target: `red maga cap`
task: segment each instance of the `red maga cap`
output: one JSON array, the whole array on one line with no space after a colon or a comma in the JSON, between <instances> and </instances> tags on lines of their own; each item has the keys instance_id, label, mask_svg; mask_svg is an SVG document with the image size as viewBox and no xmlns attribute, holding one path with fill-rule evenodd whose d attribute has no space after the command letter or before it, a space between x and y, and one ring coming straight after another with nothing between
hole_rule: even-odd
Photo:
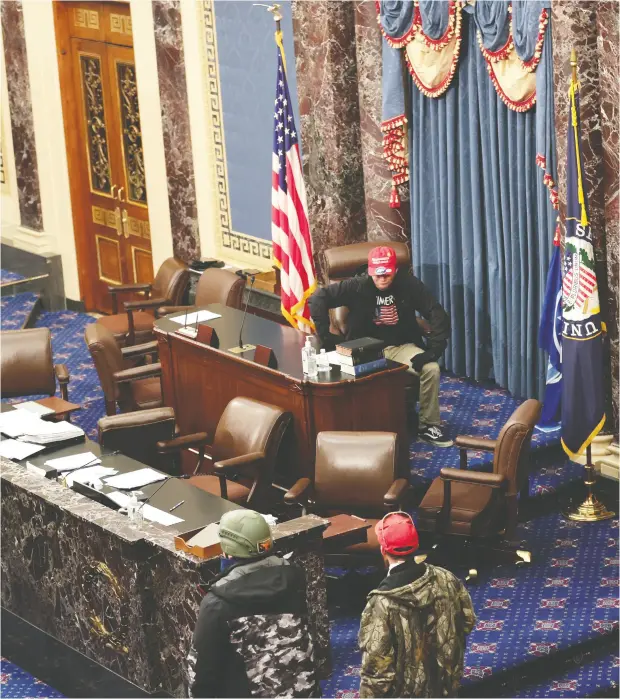
<instances>
[{"instance_id":1,"label":"red maga cap","mask_svg":"<svg viewBox=\"0 0 620 699\"><path fill-rule=\"evenodd\" d=\"M395 556L406 556L416 551L419 546L419 537L412 519L406 512L390 512L374 527L382 552Z\"/></svg>"},{"instance_id":2,"label":"red maga cap","mask_svg":"<svg viewBox=\"0 0 620 699\"><path fill-rule=\"evenodd\" d=\"M371 250L368 257L368 274L371 276L378 276L395 274L397 266L395 249L387 246L378 246Z\"/></svg>"}]
</instances>

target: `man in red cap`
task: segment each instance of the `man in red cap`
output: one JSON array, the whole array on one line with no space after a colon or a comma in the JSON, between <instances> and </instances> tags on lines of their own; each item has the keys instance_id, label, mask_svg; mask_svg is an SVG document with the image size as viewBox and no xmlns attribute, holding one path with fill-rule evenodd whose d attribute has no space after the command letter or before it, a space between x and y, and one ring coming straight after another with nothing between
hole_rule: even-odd
<instances>
[{"instance_id":1,"label":"man in red cap","mask_svg":"<svg viewBox=\"0 0 620 699\"><path fill-rule=\"evenodd\" d=\"M323 347L329 350L341 339L330 333L329 309L345 306L349 309L346 340L372 337L385 342L385 357L411 366L409 370L420 378L420 393L419 436L423 440L440 447L449 447L453 442L444 435L441 425L439 405L440 370L437 361L445 349L450 332L450 318L426 286L406 269L397 269L396 251L388 246L378 246L369 252L367 273L318 289L309 300L310 311ZM428 336L424 337L416 316L418 312L431 325Z\"/></svg>"},{"instance_id":2,"label":"man in red cap","mask_svg":"<svg viewBox=\"0 0 620 699\"><path fill-rule=\"evenodd\" d=\"M359 643L362 654L360 697L456 697L463 670L465 638L472 630L476 619L470 596L460 580L443 568L415 562L414 555L418 547L418 534L411 518L406 512L393 512L385 516L375 529L388 574L376 590L371 592L361 619Z\"/></svg>"}]
</instances>

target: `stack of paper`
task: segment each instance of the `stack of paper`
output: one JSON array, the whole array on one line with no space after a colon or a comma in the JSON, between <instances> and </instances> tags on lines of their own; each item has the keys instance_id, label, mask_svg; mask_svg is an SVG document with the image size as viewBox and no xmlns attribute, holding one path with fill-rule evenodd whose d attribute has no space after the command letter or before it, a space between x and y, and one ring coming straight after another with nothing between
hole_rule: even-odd
<instances>
[{"instance_id":1,"label":"stack of paper","mask_svg":"<svg viewBox=\"0 0 620 699\"><path fill-rule=\"evenodd\" d=\"M83 436L84 432L81 428L64 421L56 423L46 422L25 410L17 410L4 413L0 415L0 431L8 436L30 442L42 444L49 444Z\"/></svg>"},{"instance_id":2,"label":"stack of paper","mask_svg":"<svg viewBox=\"0 0 620 699\"><path fill-rule=\"evenodd\" d=\"M142 487L149 484L168 478L167 475L156 471L150 468L144 468L115 476L106 480L107 485L115 488L128 490Z\"/></svg>"},{"instance_id":3,"label":"stack of paper","mask_svg":"<svg viewBox=\"0 0 620 699\"><path fill-rule=\"evenodd\" d=\"M0 455L6 458L14 460L21 460L30 456L40 451L45 448L43 445L33 444L11 439L5 439L0 442Z\"/></svg>"},{"instance_id":4,"label":"stack of paper","mask_svg":"<svg viewBox=\"0 0 620 699\"><path fill-rule=\"evenodd\" d=\"M177 316L170 317L169 320L182 325L192 324L220 318L222 315L206 310L202 310Z\"/></svg>"},{"instance_id":5,"label":"stack of paper","mask_svg":"<svg viewBox=\"0 0 620 699\"><path fill-rule=\"evenodd\" d=\"M45 465L55 469L59 472L64 472L71 471L82 468L86 466L93 466L101 463L101 460L91 452L83 453L46 460Z\"/></svg>"},{"instance_id":6,"label":"stack of paper","mask_svg":"<svg viewBox=\"0 0 620 699\"><path fill-rule=\"evenodd\" d=\"M94 483L95 485L98 480L100 486L101 484L100 479L103 477L116 475L117 471L110 467L106 467L99 465L93 466L81 469L67 475L66 480L67 486L71 488L75 482L86 484Z\"/></svg>"},{"instance_id":7,"label":"stack of paper","mask_svg":"<svg viewBox=\"0 0 620 699\"><path fill-rule=\"evenodd\" d=\"M13 405L17 409L26 410L31 413L36 415L43 416L55 413L54 409L45 406L35 401L26 401L26 402Z\"/></svg>"}]
</instances>

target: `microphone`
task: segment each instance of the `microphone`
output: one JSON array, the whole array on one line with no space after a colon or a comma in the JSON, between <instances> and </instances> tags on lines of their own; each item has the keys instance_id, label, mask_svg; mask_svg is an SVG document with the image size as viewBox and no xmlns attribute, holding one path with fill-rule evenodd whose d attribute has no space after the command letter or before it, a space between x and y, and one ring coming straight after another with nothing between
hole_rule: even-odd
<instances>
[{"instance_id":1,"label":"microphone","mask_svg":"<svg viewBox=\"0 0 620 699\"><path fill-rule=\"evenodd\" d=\"M144 500L136 510L138 512L154 497L169 480L174 479L189 479L191 476L191 474L184 474L178 477L172 476L167 476L163 481L159 487L149 496Z\"/></svg>"},{"instance_id":2,"label":"microphone","mask_svg":"<svg viewBox=\"0 0 620 699\"><path fill-rule=\"evenodd\" d=\"M236 274L245 280L250 279L250 289L247 296L245 304L244 312L240 329L238 346L230 348L229 351L236 354L240 354L257 348L255 346L250 344L244 345L242 336L249 303L252 296L257 270L252 270L248 272L239 269Z\"/></svg>"}]
</instances>

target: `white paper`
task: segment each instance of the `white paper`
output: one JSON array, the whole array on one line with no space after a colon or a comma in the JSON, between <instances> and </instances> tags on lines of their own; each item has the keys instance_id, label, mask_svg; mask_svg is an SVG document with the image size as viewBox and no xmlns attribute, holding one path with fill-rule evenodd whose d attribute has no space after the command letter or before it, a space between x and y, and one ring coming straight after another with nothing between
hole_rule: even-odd
<instances>
[{"instance_id":1,"label":"white paper","mask_svg":"<svg viewBox=\"0 0 620 699\"><path fill-rule=\"evenodd\" d=\"M178 324L183 325L192 324L219 318L222 316L204 309L199 311L171 317L169 319Z\"/></svg>"},{"instance_id":2,"label":"white paper","mask_svg":"<svg viewBox=\"0 0 620 699\"><path fill-rule=\"evenodd\" d=\"M50 459L45 462L45 465L54 468L60 472L72 471L88 465L93 465L100 464L102 461L91 452L82 453L58 458Z\"/></svg>"},{"instance_id":3,"label":"white paper","mask_svg":"<svg viewBox=\"0 0 620 699\"><path fill-rule=\"evenodd\" d=\"M70 473L66 478L66 485L71 488L75 482L86 484L106 476L112 476L119 472L111 467L106 467L99 465L94 465L94 466Z\"/></svg>"},{"instance_id":4,"label":"white paper","mask_svg":"<svg viewBox=\"0 0 620 699\"><path fill-rule=\"evenodd\" d=\"M8 459L21 460L30 456L40 451L45 448L44 446L10 439L5 439L0 442L0 455Z\"/></svg>"},{"instance_id":5,"label":"white paper","mask_svg":"<svg viewBox=\"0 0 620 699\"><path fill-rule=\"evenodd\" d=\"M121 489L132 489L142 487L151 483L163 480L168 477L164 474L156 471L150 468L143 468L134 471L114 476L106 480L107 485Z\"/></svg>"},{"instance_id":6,"label":"white paper","mask_svg":"<svg viewBox=\"0 0 620 699\"><path fill-rule=\"evenodd\" d=\"M41 420L39 416L34 415L26 410L16 410L0 414L0 431L10 437L20 438L24 441L45 444L77 437L84 435L84 431L79 427L64 421L55 423Z\"/></svg>"},{"instance_id":7,"label":"white paper","mask_svg":"<svg viewBox=\"0 0 620 699\"><path fill-rule=\"evenodd\" d=\"M329 351L331 352L326 352L326 354L330 363L330 364L334 364L341 365L341 355L336 351Z\"/></svg>"},{"instance_id":8,"label":"white paper","mask_svg":"<svg viewBox=\"0 0 620 699\"><path fill-rule=\"evenodd\" d=\"M159 509L147 504L139 505L140 510L143 515L144 519L159 523L165 526L169 526L185 521L172 514ZM130 498L127 494L116 491L105 493L107 497L122 508L126 508L130 501Z\"/></svg>"},{"instance_id":9,"label":"white paper","mask_svg":"<svg viewBox=\"0 0 620 699\"><path fill-rule=\"evenodd\" d=\"M40 404L35 401L28 401L18 404L14 404L15 409L26 410L33 414L41 416L52 414L55 412L52 408L47 407Z\"/></svg>"},{"instance_id":10,"label":"white paper","mask_svg":"<svg viewBox=\"0 0 620 699\"><path fill-rule=\"evenodd\" d=\"M25 411L20 411L16 410L0 414L0 431L10 437L15 437L24 434L24 427L37 427L42 421L37 417Z\"/></svg>"}]
</instances>

